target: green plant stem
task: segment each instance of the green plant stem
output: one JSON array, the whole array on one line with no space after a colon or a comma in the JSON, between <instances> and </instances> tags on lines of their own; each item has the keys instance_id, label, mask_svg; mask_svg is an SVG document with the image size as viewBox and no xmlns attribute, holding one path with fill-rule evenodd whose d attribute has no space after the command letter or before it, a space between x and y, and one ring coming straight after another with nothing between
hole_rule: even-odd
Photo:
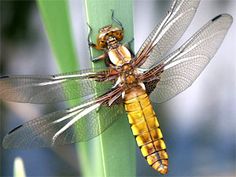
<instances>
[{"instance_id":1,"label":"green plant stem","mask_svg":"<svg viewBox=\"0 0 236 177\"><path fill-rule=\"evenodd\" d=\"M80 154L80 158L82 159L81 163L83 176L87 177L91 176L98 177L111 177L130 176L128 177L136 176L135 149L136 148L134 139L131 133L130 126L129 128L127 117L123 117L109 129L97 138L87 143L80 144L79 149L84 152ZM86 8L87 22L93 28L92 40L96 42L97 31L102 27L108 25L112 23L111 16L111 8L115 13L115 17L119 19L122 23L124 27L125 32L125 36L124 41L129 41L133 39L133 21L132 12L133 4L132 0L123 1L115 0L86 0L85 2ZM100 63L93 64L92 67L99 67L104 66L104 62L98 62ZM102 53L92 49L92 55L97 56Z\"/></svg>"}]
</instances>

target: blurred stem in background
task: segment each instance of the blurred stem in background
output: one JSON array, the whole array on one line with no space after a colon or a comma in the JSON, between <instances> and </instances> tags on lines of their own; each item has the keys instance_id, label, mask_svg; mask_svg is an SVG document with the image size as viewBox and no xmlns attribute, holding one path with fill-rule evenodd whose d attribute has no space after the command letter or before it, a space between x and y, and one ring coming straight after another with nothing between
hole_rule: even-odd
<instances>
[{"instance_id":1,"label":"blurred stem in background","mask_svg":"<svg viewBox=\"0 0 236 177\"><path fill-rule=\"evenodd\" d=\"M55 56L58 65L61 72L67 72L74 71L78 70L79 65L77 61L77 57L75 51L74 45L72 37L71 27L68 9L68 1L64 0L51 1L39 0L38 1L38 3L43 22L49 41L51 47Z\"/></svg>"},{"instance_id":2,"label":"blurred stem in background","mask_svg":"<svg viewBox=\"0 0 236 177\"><path fill-rule=\"evenodd\" d=\"M136 176L135 147L136 149L135 142L132 136L126 117L124 117L112 126L109 130L109 134L103 134L97 138L88 142L79 144L77 149L78 155L81 160L81 168L83 176L102 176L106 177L111 176L130 176L128 177ZM72 36L68 10L68 1L64 0L50 1L38 0L38 2L44 25L48 35L49 41L55 55L55 58L59 66L60 71L65 72L78 70L79 66L76 57ZM115 16L123 23L125 30L125 41L130 41L133 37L133 19L132 12L133 4L132 0L123 1L113 0L101 0L97 1L89 0L85 1L87 17L87 21L93 29L93 31L97 32L99 28L112 23L111 18L111 9L115 10ZM98 55L97 51L92 51L92 55ZM104 64L101 63L96 65L96 67ZM92 36L94 41L96 33Z\"/></svg>"}]
</instances>

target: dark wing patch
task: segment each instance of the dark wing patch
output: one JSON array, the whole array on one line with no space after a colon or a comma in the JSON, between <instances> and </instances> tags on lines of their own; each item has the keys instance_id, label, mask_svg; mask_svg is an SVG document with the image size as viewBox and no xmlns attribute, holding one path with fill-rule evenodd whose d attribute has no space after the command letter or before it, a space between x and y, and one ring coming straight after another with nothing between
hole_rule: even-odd
<instances>
[{"instance_id":1,"label":"dark wing patch","mask_svg":"<svg viewBox=\"0 0 236 177\"><path fill-rule=\"evenodd\" d=\"M159 80L160 79L155 79L157 80L153 80L148 82L144 82L146 90L146 92L149 96L153 90L154 91L156 87Z\"/></svg>"},{"instance_id":2,"label":"dark wing patch","mask_svg":"<svg viewBox=\"0 0 236 177\"><path fill-rule=\"evenodd\" d=\"M8 134L10 134L14 132L18 129L22 127L24 125L20 125L11 130Z\"/></svg>"}]
</instances>

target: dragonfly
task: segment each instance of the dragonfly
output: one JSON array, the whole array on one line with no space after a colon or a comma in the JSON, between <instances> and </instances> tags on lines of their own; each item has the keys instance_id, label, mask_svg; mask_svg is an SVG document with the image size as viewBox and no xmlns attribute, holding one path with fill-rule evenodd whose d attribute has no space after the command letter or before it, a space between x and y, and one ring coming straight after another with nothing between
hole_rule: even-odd
<instances>
[{"instance_id":1,"label":"dragonfly","mask_svg":"<svg viewBox=\"0 0 236 177\"><path fill-rule=\"evenodd\" d=\"M102 55L97 57L93 58L93 62L102 60L106 58L108 59L107 67L101 68L82 70L63 74L44 76L2 76L0 79L0 100L37 104L54 103L78 99L78 105L67 109L51 113L30 121L13 129L4 137L3 144L3 148L19 148L46 147L73 143L78 142L87 141L101 134L110 127L126 113L131 130L140 149L148 164L155 170L162 174L167 174L168 170L168 155L166 146L160 126L156 115L153 109L152 102L159 103L167 101L191 86L216 53L222 42L233 21L232 15L226 14L221 14L212 19L206 24L181 46L173 52L169 52L181 37L191 22L195 14L199 4L199 0L174 0L167 14L163 19L153 30L144 42L136 54L134 56L126 44L122 42L125 30L119 20L113 17L113 20L117 22L117 26L109 25L101 28L98 35L96 43L89 42L89 46L104 51Z\"/></svg>"}]
</instances>

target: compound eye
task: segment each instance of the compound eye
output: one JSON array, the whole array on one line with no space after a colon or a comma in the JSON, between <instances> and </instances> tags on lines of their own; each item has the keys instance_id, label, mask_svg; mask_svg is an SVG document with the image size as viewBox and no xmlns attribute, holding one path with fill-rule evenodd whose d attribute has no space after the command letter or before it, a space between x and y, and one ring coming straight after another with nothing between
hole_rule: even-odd
<instances>
[{"instance_id":1,"label":"compound eye","mask_svg":"<svg viewBox=\"0 0 236 177\"><path fill-rule=\"evenodd\" d=\"M103 47L106 46L106 42L103 40L101 40L99 44L101 44L99 45Z\"/></svg>"},{"instance_id":2,"label":"compound eye","mask_svg":"<svg viewBox=\"0 0 236 177\"><path fill-rule=\"evenodd\" d=\"M111 35L112 37L112 33L110 32L106 34L104 38L105 42L106 41L108 40Z\"/></svg>"},{"instance_id":3,"label":"compound eye","mask_svg":"<svg viewBox=\"0 0 236 177\"><path fill-rule=\"evenodd\" d=\"M114 34L114 35L117 39L118 40L122 40L123 38L123 32L119 31L116 31Z\"/></svg>"}]
</instances>

